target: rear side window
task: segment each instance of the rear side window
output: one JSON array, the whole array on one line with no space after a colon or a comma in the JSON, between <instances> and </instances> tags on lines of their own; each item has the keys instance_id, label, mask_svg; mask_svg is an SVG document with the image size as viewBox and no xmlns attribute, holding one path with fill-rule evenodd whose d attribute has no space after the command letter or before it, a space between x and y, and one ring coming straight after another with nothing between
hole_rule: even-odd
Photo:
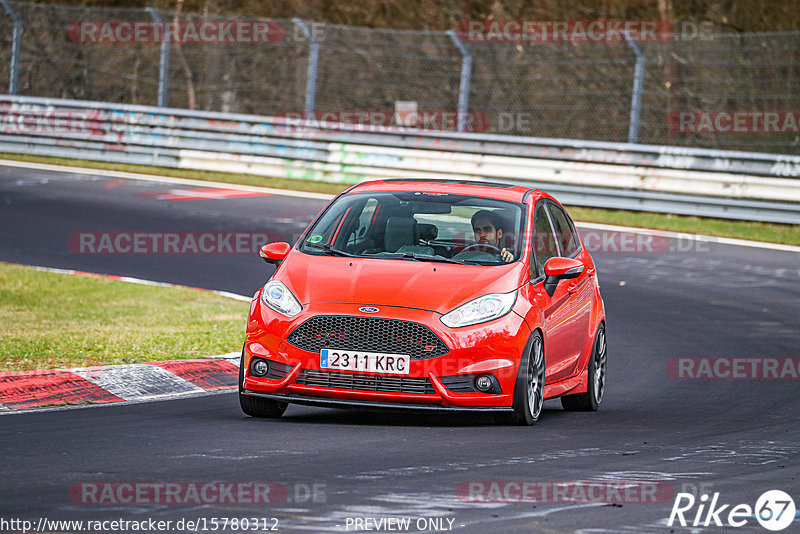
<instances>
[{"instance_id":1,"label":"rear side window","mask_svg":"<svg viewBox=\"0 0 800 534\"><path fill-rule=\"evenodd\" d=\"M539 203L534 216L534 233L532 241L533 248L532 252L534 260L531 269L531 280L544 276L544 264L549 258L558 256L558 252L550 223L546 212L544 203Z\"/></svg>"},{"instance_id":2,"label":"rear side window","mask_svg":"<svg viewBox=\"0 0 800 534\"><path fill-rule=\"evenodd\" d=\"M548 208L552 217L553 224L555 228L555 235L560 247L562 256L568 257L572 257L576 255L580 247L580 242L574 228L574 226L566 213L557 205L548 203Z\"/></svg>"}]
</instances>

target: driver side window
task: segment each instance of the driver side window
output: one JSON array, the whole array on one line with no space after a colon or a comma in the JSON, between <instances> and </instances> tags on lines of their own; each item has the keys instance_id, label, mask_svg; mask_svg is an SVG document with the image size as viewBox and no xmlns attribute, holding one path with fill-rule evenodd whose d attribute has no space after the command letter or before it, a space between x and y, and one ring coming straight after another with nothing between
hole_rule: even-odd
<instances>
[{"instance_id":1,"label":"driver side window","mask_svg":"<svg viewBox=\"0 0 800 534\"><path fill-rule=\"evenodd\" d=\"M550 222L547 215L544 202L540 202L535 210L534 219L534 230L532 242L532 257L530 279L532 280L544 276L544 264L549 258L558 256L558 251Z\"/></svg>"},{"instance_id":2,"label":"driver side window","mask_svg":"<svg viewBox=\"0 0 800 534\"><path fill-rule=\"evenodd\" d=\"M556 236L559 240L559 245L563 256L570 257L575 257L579 251L580 243L575 233L573 226L570 221L568 215L559 207L553 204L548 204L548 208L556 231Z\"/></svg>"}]
</instances>

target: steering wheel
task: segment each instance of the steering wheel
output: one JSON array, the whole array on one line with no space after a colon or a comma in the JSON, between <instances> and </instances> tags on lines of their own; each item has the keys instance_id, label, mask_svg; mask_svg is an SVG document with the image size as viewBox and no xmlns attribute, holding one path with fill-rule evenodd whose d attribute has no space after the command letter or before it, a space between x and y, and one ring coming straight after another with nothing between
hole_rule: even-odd
<instances>
[{"instance_id":1,"label":"steering wheel","mask_svg":"<svg viewBox=\"0 0 800 534\"><path fill-rule=\"evenodd\" d=\"M471 249L476 248L480 249L484 249L483 252L501 254L501 249L493 245L485 243L476 243L466 247L459 252L459 254L467 252ZM491 250L485 250L487 249L493 249Z\"/></svg>"}]
</instances>

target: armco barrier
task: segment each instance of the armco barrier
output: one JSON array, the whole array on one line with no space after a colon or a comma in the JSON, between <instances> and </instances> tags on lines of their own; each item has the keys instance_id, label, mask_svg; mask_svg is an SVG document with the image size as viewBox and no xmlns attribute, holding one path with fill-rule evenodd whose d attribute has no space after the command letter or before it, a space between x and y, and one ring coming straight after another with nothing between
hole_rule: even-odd
<instances>
[{"instance_id":1,"label":"armco barrier","mask_svg":"<svg viewBox=\"0 0 800 534\"><path fill-rule=\"evenodd\" d=\"M240 115L108 103L28 97L0 96L0 152L33 154L203 170L221 171L341 183L355 183L373 178L396 177L503 181L543 187L567 204L800 224L800 157L793 156L581 141L387 128L377 132L370 126L333 123L305 122L283 118Z\"/></svg>"}]
</instances>

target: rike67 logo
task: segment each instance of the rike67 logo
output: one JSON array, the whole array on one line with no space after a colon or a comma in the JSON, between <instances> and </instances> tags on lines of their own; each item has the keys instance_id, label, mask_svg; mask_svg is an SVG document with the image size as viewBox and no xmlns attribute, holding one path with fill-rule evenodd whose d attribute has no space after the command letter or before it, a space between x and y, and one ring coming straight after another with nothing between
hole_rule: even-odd
<instances>
[{"instance_id":1,"label":"rike67 logo","mask_svg":"<svg viewBox=\"0 0 800 534\"><path fill-rule=\"evenodd\" d=\"M748 524L748 520L755 518L762 527L771 531L782 531L792 524L795 519L796 509L795 504L791 496L780 490L770 490L762 494L757 500L754 508L747 504L732 505L719 503L720 494L716 491L709 502L709 494L704 494L698 499L690 493L677 493L668 522L668 526L672 526L677 522L680 526L705 527L711 526L726 527L742 527Z\"/></svg>"}]
</instances>

